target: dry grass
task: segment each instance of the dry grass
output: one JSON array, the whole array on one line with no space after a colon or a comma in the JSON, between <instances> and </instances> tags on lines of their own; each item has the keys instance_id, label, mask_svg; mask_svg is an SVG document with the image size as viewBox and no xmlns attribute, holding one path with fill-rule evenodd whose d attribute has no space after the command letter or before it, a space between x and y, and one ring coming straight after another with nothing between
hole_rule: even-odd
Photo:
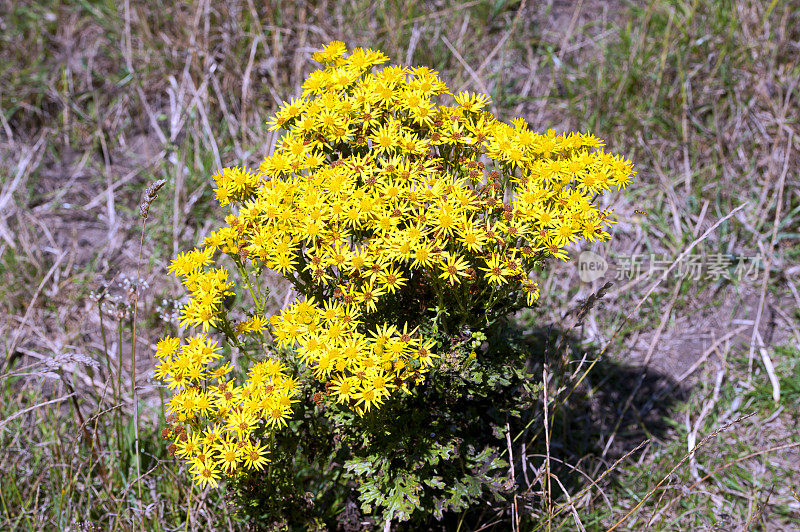
<instances>
[{"instance_id":1,"label":"dry grass","mask_svg":"<svg viewBox=\"0 0 800 532\"><path fill-rule=\"evenodd\" d=\"M508 445L521 498L515 507L490 507L471 529L506 529L513 511L541 519L546 528L606 529L634 510L620 526L629 529L759 528L790 531L800 520L797 431L800 366L796 346L800 341L800 157L800 87L800 5L797 1L651 2L635 5L609 0L535 3L526 1L265 3L248 1L160 6L127 0L123 2L0 3L0 15L0 283L1 392L0 528L7 529L238 529L242 526L220 490L194 493L158 438L163 394L150 377L152 343L177 325L166 315L179 286L163 274L170 256L200 240L218 222L208 178L222 166L257 163L272 147L264 122L279 101L293 95L311 65L310 52L333 39L379 48L403 64L425 64L441 71L453 87L488 92L500 117L523 116L537 129L590 130L638 164L639 182L617 200L621 219L608 247L594 250L608 257L651 253L669 262L737 207L749 203L701 240L694 252L767 259L748 276L728 281L668 277L643 298L655 278L620 280L568 334L578 338L558 346L588 357L574 378L582 409L569 422L550 411L553 429L541 454L533 430ZM609 278L582 285L572 264L553 266L542 283L546 306L527 317L532 329L558 322ZM141 276L149 285L138 297L135 394L140 400L138 439L132 421L132 281L137 277L139 245L138 209L146 186L161 178L167 183L153 205L142 245ZM583 423L580 440L557 432ZM288 294L276 278L276 310ZM598 348L605 348L593 371L582 377ZM776 381L782 395L773 402Z\"/></svg>"}]
</instances>

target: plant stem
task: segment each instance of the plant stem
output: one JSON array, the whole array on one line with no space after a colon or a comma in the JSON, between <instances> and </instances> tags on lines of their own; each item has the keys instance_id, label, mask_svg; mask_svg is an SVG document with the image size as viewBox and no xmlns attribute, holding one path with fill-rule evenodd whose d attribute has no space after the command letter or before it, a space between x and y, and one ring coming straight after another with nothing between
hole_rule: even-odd
<instances>
[{"instance_id":1,"label":"plant stem","mask_svg":"<svg viewBox=\"0 0 800 532\"><path fill-rule=\"evenodd\" d=\"M134 435L135 457L137 476L137 488L140 506L142 504L141 471L139 441L139 415L136 386L136 332L139 291L141 260L141 255L147 218L143 217L142 228L137 259L137 270L135 282L135 289L133 300L132 332L131 351L131 393L133 404L134 426ZM140 514L140 529L143 531L144 514Z\"/></svg>"},{"instance_id":2,"label":"plant stem","mask_svg":"<svg viewBox=\"0 0 800 532\"><path fill-rule=\"evenodd\" d=\"M263 314L262 302L260 297L260 293L258 293L254 290L250 281L249 276L243 264L239 264L239 261L237 261L237 267L240 274L246 282L248 289L254 301L256 306L256 310L259 315Z\"/></svg>"}]
</instances>

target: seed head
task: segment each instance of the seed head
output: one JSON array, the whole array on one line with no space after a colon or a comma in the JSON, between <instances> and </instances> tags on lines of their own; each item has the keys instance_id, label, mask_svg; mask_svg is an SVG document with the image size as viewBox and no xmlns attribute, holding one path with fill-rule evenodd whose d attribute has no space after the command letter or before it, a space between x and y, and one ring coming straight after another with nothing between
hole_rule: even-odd
<instances>
[{"instance_id":1,"label":"seed head","mask_svg":"<svg viewBox=\"0 0 800 532\"><path fill-rule=\"evenodd\" d=\"M158 196L158 191L165 185L166 181L162 179L163 180L158 180L153 183L146 189L143 202L140 205L140 216L146 220L148 218L150 205Z\"/></svg>"}]
</instances>

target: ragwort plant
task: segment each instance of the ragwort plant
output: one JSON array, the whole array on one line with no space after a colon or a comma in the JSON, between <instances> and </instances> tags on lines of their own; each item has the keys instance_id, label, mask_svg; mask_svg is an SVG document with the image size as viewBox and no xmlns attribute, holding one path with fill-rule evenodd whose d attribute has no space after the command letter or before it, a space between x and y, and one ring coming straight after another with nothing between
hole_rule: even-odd
<instances>
[{"instance_id":1,"label":"ragwort plant","mask_svg":"<svg viewBox=\"0 0 800 532\"><path fill-rule=\"evenodd\" d=\"M186 339L166 337L157 345L158 375L173 392L164 437L171 440L170 451L184 460L200 488L226 480L236 487L246 512L264 522L305 520L353 519L353 493L358 489L361 510L384 522L466 508L488 492L501 496L505 484L498 452L486 444L486 431L500 437L491 416L519 413L526 389L529 401L537 391L523 367L526 355L513 349L503 336L508 316L540 298L532 272L549 257L567 260L566 246L579 240L606 241L612 210L600 210L593 201L609 189L624 187L634 175L631 162L602 151L602 142L589 134L536 134L519 118L506 125L484 110L489 98L465 91L452 96L434 70L380 65L389 61L382 52L357 48L348 54L342 42L333 42L313 56L323 66L306 78L301 97L287 101L270 121L271 129L284 131L274 152L255 171L233 166L214 176L217 201L229 210L224 226L208 235L200 246L177 257L169 267L190 292L181 320L198 333ZM298 297L276 315L267 315L266 268L281 273ZM241 354L245 373L223 355L219 339ZM234 296L245 303L243 319L233 320L229 305Z\"/></svg>"}]
</instances>

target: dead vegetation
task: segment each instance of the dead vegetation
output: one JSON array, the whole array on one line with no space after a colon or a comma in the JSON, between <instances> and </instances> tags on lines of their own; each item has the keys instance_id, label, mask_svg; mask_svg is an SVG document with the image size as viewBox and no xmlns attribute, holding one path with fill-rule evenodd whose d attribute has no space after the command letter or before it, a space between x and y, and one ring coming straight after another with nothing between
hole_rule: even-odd
<instances>
[{"instance_id":1,"label":"dead vegetation","mask_svg":"<svg viewBox=\"0 0 800 532\"><path fill-rule=\"evenodd\" d=\"M4 1L0 5L0 265L1 408L0 520L3 529L235 529L241 526L221 491L194 493L159 441L158 426L164 393L150 378L152 343L177 324L169 315L179 285L164 274L170 257L201 239L219 220L211 200L210 176L224 165L256 164L272 147L264 122L279 101L295 94L317 48L333 39L381 49L404 64L425 64L440 71L452 86L489 93L500 117L523 116L537 129L589 130L637 163L638 181L618 201L619 224L607 248L593 249L612 263L607 277L581 285L574 264L552 265L541 282L545 305L523 318L534 328L557 322L609 279L616 284L575 329L561 332L580 337L569 349L593 349L599 363L582 384L588 420L599 428L585 454L537 455L514 449L520 491L542 495L553 504L520 505L550 527L570 529L693 529L697 528L791 530L800 522L798 431L800 308L800 132L797 124L800 96L800 5L797 1L651 2L631 4L613 1L320 2L204 2L160 6L128 0L71 4ZM139 264L146 284L137 301L136 394L142 401L139 439L132 430L131 370L132 292ZM727 275L694 279L675 260L683 254L730 257ZM638 254L673 267L681 275L613 279L624 270L623 258ZM151 207L139 262L139 209L145 189L160 178L167 183ZM513 509L494 506L471 529L506 529ZM549 492L536 479L560 455L568 464L558 472L566 489ZM654 434L652 412L668 426ZM276 310L287 293L277 285Z\"/></svg>"}]
</instances>

